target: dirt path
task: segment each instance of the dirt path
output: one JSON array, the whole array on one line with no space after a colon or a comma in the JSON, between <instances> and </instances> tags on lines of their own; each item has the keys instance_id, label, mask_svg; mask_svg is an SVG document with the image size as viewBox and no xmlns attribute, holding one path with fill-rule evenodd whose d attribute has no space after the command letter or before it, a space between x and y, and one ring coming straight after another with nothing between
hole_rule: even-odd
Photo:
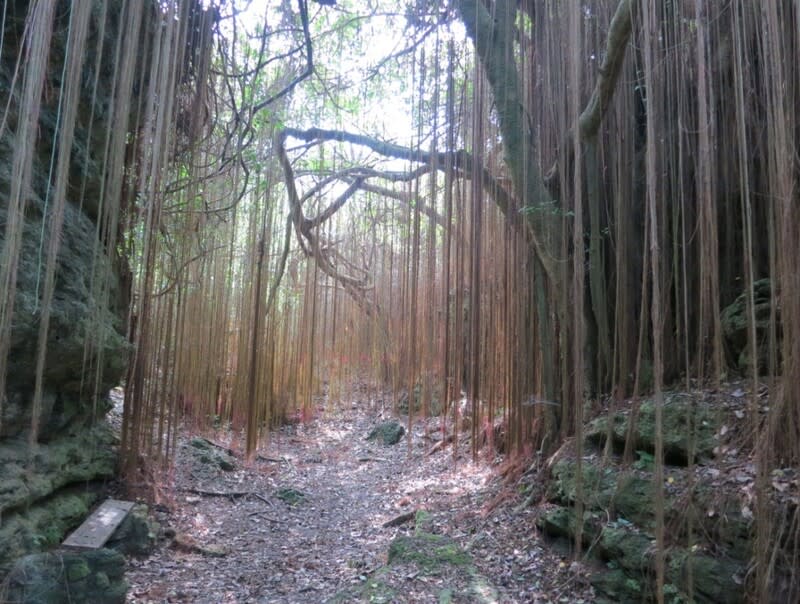
<instances>
[{"instance_id":1,"label":"dirt path","mask_svg":"<svg viewBox=\"0 0 800 604\"><path fill-rule=\"evenodd\" d=\"M486 462L471 463L467 449L454 461L451 447L433 455L427 455L435 441L425 436L422 422L413 427L410 449L407 433L398 445L386 446L364 438L377 423L391 419L371 410L368 400L356 400L320 409L320 420L286 427L275 433L256 461L248 467L239 456L232 471L223 471L212 463L200 461L202 451L192 446L187 433L177 458L172 500L156 511L166 535L152 557L132 562L126 577L131 585L128 602L269 603L348 601L397 602L590 602L578 571L541 543L533 522L533 508L515 512L511 501L484 517L487 502L498 496L502 487ZM432 548L458 555L434 567L411 556L387 565L387 552L396 536L433 535ZM405 513L410 519L395 526L383 526ZM446 541L452 549L440 547Z\"/></svg>"}]
</instances>

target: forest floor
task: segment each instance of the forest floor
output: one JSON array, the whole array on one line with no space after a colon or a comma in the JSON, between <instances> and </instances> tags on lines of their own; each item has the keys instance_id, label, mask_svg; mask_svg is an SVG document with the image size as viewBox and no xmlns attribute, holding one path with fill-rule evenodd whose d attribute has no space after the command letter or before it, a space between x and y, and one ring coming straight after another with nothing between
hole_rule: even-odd
<instances>
[{"instance_id":1,"label":"forest floor","mask_svg":"<svg viewBox=\"0 0 800 604\"><path fill-rule=\"evenodd\" d=\"M516 484L500 477L498 457L473 461L469 445L461 443L454 454L452 444L431 454L440 436L438 420L416 421L398 444L389 446L365 438L377 424L391 419L391 402L361 389L337 401L319 400L316 419L274 430L251 464L242 459L240 442L228 431L207 435L210 448L232 454L234 466L226 472L198 452L198 433L183 429L172 475L160 491L161 503L152 509L161 526L159 545L149 558L131 561L125 576L130 584L128 603L177 602L217 603L426 602L580 603L594 600L584 569L546 544L534 524L536 509L522 506ZM390 549L417 536L440 555L435 564L418 552L396 554L392 564L386 559Z\"/></svg>"}]
</instances>

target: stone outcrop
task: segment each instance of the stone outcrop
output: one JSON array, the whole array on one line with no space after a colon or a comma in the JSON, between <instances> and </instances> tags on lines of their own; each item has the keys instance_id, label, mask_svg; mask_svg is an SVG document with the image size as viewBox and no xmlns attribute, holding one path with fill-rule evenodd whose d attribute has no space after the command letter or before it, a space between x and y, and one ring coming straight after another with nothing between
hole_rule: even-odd
<instances>
[{"instance_id":1,"label":"stone outcrop","mask_svg":"<svg viewBox=\"0 0 800 604\"><path fill-rule=\"evenodd\" d=\"M80 106L71 161L64 220L49 327L41 409L34 415L33 401L42 286L44 278L49 229L48 211L53 201L49 171L59 117L58 106L69 19L69 2L58 5L33 162L32 181L26 195L5 396L0 411L0 547L0 580L8 572L15 559L25 554L46 551L60 542L66 532L81 522L94 500L98 487L114 475L116 438L102 420L109 407L105 394L123 378L129 348L125 335L128 305L126 264L116 255L115 244L99 241L97 223L104 175L102 171L105 139L112 102L112 53L122 2L110 0L105 31L106 57L101 64L96 98L93 92L94 57L86 61L87 76L80 93ZM0 141L0 249L5 245L13 148L18 117L26 109L19 106L19 86L11 86L21 48L29 2L17 0L7 7L0 70L0 107L10 107ZM102 2L95 0L90 29L90 44L97 44ZM32 426L37 426L36 441L31 443Z\"/></svg>"},{"instance_id":2,"label":"stone outcrop","mask_svg":"<svg viewBox=\"0 0 800 604\"><path fill-rule=\"evenodd\" d=\"M720 602L743 602L754 537L753 516L738 486L753 479L749 474L740 474L732 486L712 478L720 473L712 465L699 465L691 470L687 466L690 460L700 464L709 464L711 456L725 446L720 440L723 414L709 403L685 394L667 394L663 410L665 465L664 507L667 547L665 563L665 597L667 601ZM581 471L584 508L582 539L588 559L599 563L590 577L601 602L632 603L655 601L655 504L653 474L654 407L650 400L641 405L632 434L637 459L629 468L623 465L620 458L631 421L630 409L603 416L591 422L585 433L585 449ZM570 442L549 460L550 479L544 507L536 523L546 535L573 543L577 531L576 500L578 470ZM611 438L610 455L604 460L603 453L609 433Z\"/></svg>"},{"instance_id":3,"label":"stone outcrop","mask_svg":"<svg viewBox=\"0 0 800 604\"><path fill-rule=\"evenodd\" d=\"M391 446L398 443L405 433L405 429L402 425L395 421L388 421L380 424L373 429L366 438L366 440L375 440L386 446Z\"/></svg>"},{"instance_id":4,"label":"stone outcrop","mask_svg":"<svg viewBox=\"0 0 800 604\"><path fill-rule=\"evenodd\" d=\"M29 555L19 560L10 574L4 588L6 593L0 593L0 601L15 602L22 604L60 604L65 602L65 594L69 594L69 602L90 602L98 604L124 604L128 587L124 579L124 557L117 551L104 548L82 552L55 552Z\"/></svg>"},{"instance_id":5,"label":"stone outcrop","mask_svg":"<svg viewBox=\"0 0 800 604\"><path fill-rule=\"evenodd\" d=\"M730 364L746 374L749 370L751 355L748 343L748 331L747 292L740 295L728 306L722 310L720 318ZM768 369L769 329L773 306L771 281L767 278L753 282L753 310L755 322L757 345L757 353L756 360L758 370L763 373ZM776 305L774 319L778 324L778 305Z\"/></svg>"}]
</instances>

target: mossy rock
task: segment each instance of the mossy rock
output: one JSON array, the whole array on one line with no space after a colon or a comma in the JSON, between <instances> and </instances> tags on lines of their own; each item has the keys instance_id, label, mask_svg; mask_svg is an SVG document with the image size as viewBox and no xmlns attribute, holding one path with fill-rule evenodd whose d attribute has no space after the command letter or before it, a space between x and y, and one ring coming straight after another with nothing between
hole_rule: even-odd
<instances>
[{"instance_id":1,"label":"mossy rock","mask_svg":"<svg viewBox=\"0 0 800 604\"><path fill-rule=\"evenodd\" d=\"M94 604L124 604L128 587L124 579L125 558L118 552L106 548L81 552L62 551L40 554L32 554L20 559L6 578L4 600L21 604L61 604L65 602L90 602Z\"/></svg>"},{"instance_id":2,"label":"mossy rock","mask_svg":"<svg viewBox=\"0 0 800 604\"><path fill-rule=\"evenodd\" d=\"M751 356L748 345L748 328L749 320L747 310L747 304L748 292L739 295L735 301L721 311L720 318L722 329L730 359L744 372L749 370ZM771 283L769 279L761 279L753 283L754 295L754 308L756 335L759 340L764 340L769 327L772 310L772 300ZM768 366L767 345L759 345L758 350L758 368L765 371Z\"/></svg>"},{"instance_id":3,"label":"mossy rock","mask_svg":"<svg viewBox=\"0 0 800 604\"><path fill-rule=\"evenodd\" d=\"M106 545L107 548L116 550L126 555L146 556L152 553L156 545L160 528L160 524L150 517L148 506L142 504L136 504L114 532Z\"/></svg>"},{"instance_id":4,"label":"mossy rock","mask_svg":"<svg viewBox=\"0 0 800 604\"><path fill-rule=\"evenodd\" d=\"M388 421L380 424L373 429L366 438L366 440L378 440L385 446L390 446L398 443L405 433L405 429L402 425L395 421Z\"/></svg>"},{"instance_id":5,"label":"mossy rock","mask_svg":"<svg viewBox=\"0 0 800 604\"><path fill-rule=\"evenodd\" d=\"M224 451L215 446L205 439L201 437L193 437L190 442L195 459L201 463L214 466L226 472L235 470L236 459Z\"/></svg>"},{"instance_id":6,"label":"mossy rock","mask_svg":"<svg viewBox=\"0 0 800 604\"><path fill-rule=\"evenodd\" d=\"M91 505L97 498L96 494L82 487L63 491L39 502L18 513L12 513L5 517L0 525L0 543L4 544L0 552L0 577L9 571L16 560L30 553L42 552L59 545L69 531L81 523L88 513Z\"/></svg>"},{"instance_id":7,"label":"mossy rock","mask_svg":"<svg viewBox=\"0 0 800 604\"><path fill-rule=\"evenodd\" d=\"M599 596L597 601L603 604L639 604L645 600L644 595L645 586L642 581L632 577L624 571L618 568L611 568L595 571L589 579Z\"/></svg>"},{"instance_id":8,"label":"mossy rock","mask_svg":"<svg viewBox=\"0 0 800 604\"><path fill-rule=\"evenodd\" d=\"M378 568L368 576L361 576L362 584L342 590L326 601L330 604L349 602L380 602L384 603L406 601L403 596L410 586L409 581L420 580L422 591L429 591L432 586L426 576L436 575L441 583L435 594L429 594L441 603L462 602L490 603L500 601L497 592L487 579L478 573L473 565L470 555L453 540L445 536L423 532L418 529L414 536L399 536L390 543L386 564ZM409 573L410 569L406 565L413 567L413 572Z\"/></svg>"},{"instance_id":9,"label":"mossy rock","mask_svg":"<svg viewBox=\"0 0 800 604\"><path fill-rule=\"evenodd\" d=\"M568 539L572 538L575 533L576 525L574 508L570 508L562 506L557 506L546 511L539 516L536 521L538 527L547 535L551 537Z\"/></svg>"},{"instance_id":10,"label":"mossy rock","mask_svg":"<svg viewBox=\"0 0 800 604\"><path fill-rule=\"evenodd\" d=\"M693 449L695 461L711 458L717 442L715 435L717 431L719 421L710 405L698 402L685 395L667 394L662 408L663 444L665 462L672 465L685 466L689 463L690 449ZM587 428L586 435L587 441L601 447L605 444L608 432L609 421L611 421L612 449L620 455L624 450L630 418L630 411L614 413L610 420L608 415L593 420ZM635 450L642 450L651 454L655 453L655 405L651 399L641 403L635 429L633 446Z\"/></svg>"},{"instance_id":11,"label":"mossy rock","mask_svg":"<svg viewBox=\"0 0 800 604\"><path fill-rule=\"evenodd\" d=\"M716 489L708 485L696 484L693 495L693 505L687 506L685 501L670 499L666 500L666 521L668 525L682 528L673 534L674 538L685 540L688 536L683 528L690 523L702 535L704 540L714 544L716 551L729 558L745 563L752 557L754 540L754 520L742 516L742 503L737 493Z\"/></svg>"},{"instance_id":12,"label":"mossy rock","mask_svg":"<svg viewBox=\"0 0 800 604\"><path fill-rule=\"evenodd\" d=\"M667 572L667 579L681 594L685 594L687 601L710 604L721 602L736 604L744 601L743 581L747 568L747 563L734 561L727 558L713 557L700 552L691 552L681 547L670 551ZM689 577L691 573L693 593L688 595Z\"/></svg>"},{"instance_id":13,"label":"mossy rock","mask_svg":"<svg viewBox=\"0 0 800 604\"><path fill-rule=\"evenodd\" d=\"M571 548L577 528L576 516L574 507L554 506L546 510L537 517L536 524L548 537L566 540ZM583 543L587 547L597 539L606 515L586 510L583 516Z\"/></svg>"},{"instance_id":14,"label":"mossy rock","mask_svg":"<svg viewBox=\"0 0 800 604\"><path fill-rule=\"evenodd\" d=\"M611 514L615 517L620 516L645 528L651 527L653 520L653 486L651 481L636 474L620 474L614 466L601 466L598 462L584 460L582 465L584 504L589 511L593 510ZM576 469L574 460L565 458L558 461L551 470L552 478L547 494L549 500L561 504L574 505L576 498Z\"/></svg>"},{"instance_id":15,"label":"mossy rock","mask_svg":"<svg viewBox=\"0 0 800 604\"><path fill-rule=\"evenodd\" d=\"M422 532L411 536L397 536L390 545L388 555L388 564L401 563L413 563L425 574L437 574L443 565L448 565L464 567L471 565L471 557L454 541L446 536Z\"/></svg>"},{"instance_id":16,"label":"mossy rock","mask_svg":"<svg viewBox=\"0 0 800 604\"><path fill-rule=\"evenodd\" d=\"M603 560L613 560L622 568L639 572L648 572L654 548L654 541L652 536L626 527L607 525L602 529L597 546L598 553Z\"/></svg>"},{"instance_id":17,"label":"mossy rock","mask_svg":"<svg viewBox=\"0 0 800 604\"><path fill-rule=\"evenodd\" d=\"M75 204L67 203L53 300L51 305L44 375L44 391L36 420L41 441L55 437L71 427L101 417L110 407L103 398L97 407L85 393L85 367L102 360L100 392L104 393L117 384L124 374L130 346L125 337L124 304L121 300L118 271L111 259L96 254L96 226ZM26 432L32 421L33 397L40 313L36 277L42 273L38 253L43 226L44 200L31 196L22 237L13 323L11 327L7 393L8 399L1 410L0 437L13 436ZM112 299L109 303L99 300L92 282L110 283ZM0 198L0 225L6 221L6 206ZM87 342L102 343L102 347L86 346ZM0 189L6 189L4 179L0 176ZM0 232L0 246L4 238Z\"/></svg>"},{"instance_id":18,"label":"mossy rock","mask_svg":"<svg viewBox=\"0 0 800 604\"><path fill-rule=\"evenodd\" d=\"M293 506L301 504L305 502L308 496L304 492L291 488L281 488L276 491L276 496L287 504Z\"/></svg>"}]
</instances>

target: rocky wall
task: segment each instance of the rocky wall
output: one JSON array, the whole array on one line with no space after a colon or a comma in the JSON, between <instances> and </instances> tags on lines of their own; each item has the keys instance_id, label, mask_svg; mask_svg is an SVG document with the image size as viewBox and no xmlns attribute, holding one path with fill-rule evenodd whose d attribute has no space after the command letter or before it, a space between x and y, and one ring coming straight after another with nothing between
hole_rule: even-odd
<instances>
[{"instance_id":1,"label":"rocky wall","mask_svg":"<svg viewBox=\"0 0 800 604\"><path fill-rule=\"evenodd\" d=\"M114 242L99 242L97 220L104 175L102 169L111 102L113 49L122 2L95 0L88 44L96 49L100 30L105 32L98 86L94 96L94 52L87 54L70 174L48 338L41 411L33 418L33 399L38 336L41 314L40 299L45 268L48 229L46 198L53 193L49 172L52 150L57 144L58 102L66 44L70 2L59 2L34 156L33 177L27 196L10 343L6 390L0 414L0 544L0 580L15 559L27 553L44 551L61 541L64 534L82 520L95 496L96 486L114 476L116 438L104 423L108 390L119 383L125 371L129 348L125 335L128 302L126 265L117 255ZM0 107L10 107L0 141L0 248L5 245L12 162L18 116L26 109L19 106L19 78L13 86L29 2L16 0L7 5L0 66ZM101 30L101 9L106 3L109 17ZM31 425L38 426L37 442L31 443Z\"/></svg>"}]
</instances>

